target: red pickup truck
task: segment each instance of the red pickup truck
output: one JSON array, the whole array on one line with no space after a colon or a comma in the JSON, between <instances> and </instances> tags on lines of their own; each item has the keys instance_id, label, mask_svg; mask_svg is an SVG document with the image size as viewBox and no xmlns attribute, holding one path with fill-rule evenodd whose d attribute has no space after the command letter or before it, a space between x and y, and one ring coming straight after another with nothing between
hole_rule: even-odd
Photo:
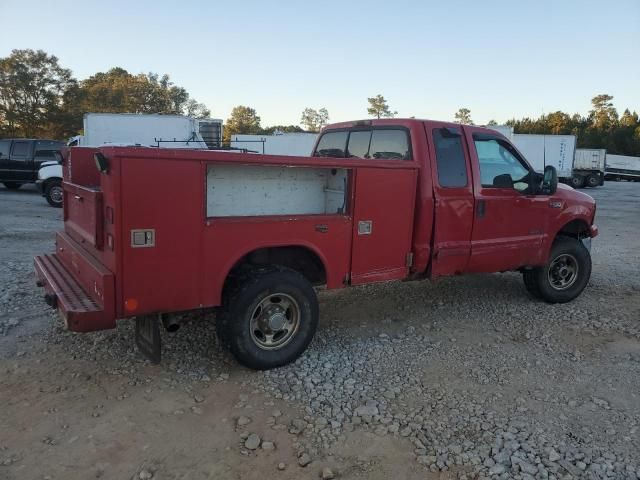
<instances>
[{"instance_id":1,"label":"red pickup truck","mask_svg":"<svg viewBox=\"0 0 640 480\"><path fill-rule=\"evenodd\" d=\"M323 128L311 157L289 157L225 152L131 147L73 148L64 165L64 230L56 234L56 252L34 258L38 284L45 289L45 300L60 311L69 330L85 332L116 327L116 319L136 318L136 344L154 361L160 361L160 323L174 329L171 313L217 308L216 324L219 337L242 364L255 369L269 369L295 360L305 349L315 333L319 314L314 285L332 289L391 280L413 280L468 273L520 271L530 295L548 302L567 302L577 297L587 285L591 273L590 240L599 233L594 223L596 205L592 198L558 182L553 166L537 174L512 144L496 131L479 127L413 119L386 119L335 124Z\"/></svg>"}]
</instances>

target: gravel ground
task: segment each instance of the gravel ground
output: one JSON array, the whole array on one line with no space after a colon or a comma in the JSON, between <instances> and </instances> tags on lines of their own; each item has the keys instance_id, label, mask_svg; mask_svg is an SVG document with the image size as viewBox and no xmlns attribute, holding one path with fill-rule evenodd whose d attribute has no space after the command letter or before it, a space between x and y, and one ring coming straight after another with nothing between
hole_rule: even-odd
<instances>
[{"instance_id":1,"label":"gravel ground","mask_svg":"<svg viewBox=\"0 0 640 480\"><path fill-rule=\"evenodd\" d=\"M269 372L252 372L238 366L218 345L212 314L187 314L177 334L164 334L163 364L153 367L135 352L131 322L120 322L117 330L83 335L66 332L57 317L43 303L33 281L31 255L52 249L54 229L60 228L61 211L50 208L33 190L0 193L0 319L0 478L375 478L397 478L640 479L640 185L622 182L587 191L598 200L597 222L602 233L593 244L593 277L582 297L567 305L547 305L528 298L519 274L478 275L437 281L381 284L345 290L320 292L321 326L308 352L293 365Z\"/></svg>"}]
</instances>

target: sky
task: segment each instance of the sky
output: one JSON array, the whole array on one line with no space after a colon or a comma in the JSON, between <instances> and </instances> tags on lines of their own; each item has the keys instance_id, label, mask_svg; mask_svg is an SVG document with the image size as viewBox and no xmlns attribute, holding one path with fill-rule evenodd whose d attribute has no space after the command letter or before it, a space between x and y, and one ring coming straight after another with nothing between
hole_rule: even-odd
<instances>
[{"instance_id":1,"label":"sky","mask_svg":"<svg viewBox=\"0 0 640 480\"><path fill-rule=\"evenodd\" d=\"M493 119L501 123L511 118L534 117L557 110L587 114L592 96L602 93L611 94L620 113L626 108L640 112L640 0L539 0L528 2L515 0L315 1L146 1L0 0L1 35L0 58L9 55L12 49L42 49L53 55L80 80L118 65L132 73L168 73L175 84L186 88L192 97L209 106L213 117L226 119L235 105L246 105L256 109L264 125L298 124L303 108L327 108L332 122L366 118L367 98L381 93L398 116L450 120L460 107L470 108L473 121L482 125Z\"/></svg>"}]
</instances>

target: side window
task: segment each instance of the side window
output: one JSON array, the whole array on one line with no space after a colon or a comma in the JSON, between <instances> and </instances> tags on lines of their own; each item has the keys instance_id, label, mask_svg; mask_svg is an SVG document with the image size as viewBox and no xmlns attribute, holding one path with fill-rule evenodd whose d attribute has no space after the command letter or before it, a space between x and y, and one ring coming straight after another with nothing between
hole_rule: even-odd
<instances>
[{"instance_id":1,"label":"side window","mask_svg":"<svg viewBox=\"0 0 640 480\"><path fill-rule=\"evenodd\" d=\"M465 158L463 149L461 132L456 128L439 128L433 130L434 145L435 145L438 174L438 179L440 186L452 188L459 187L463 187L467 185L467 171Z\"/></svg>"},{"instance_id":2,"label":"side window","mask_svg":"<svg viewBox=\"0 0 640 480\"><path fill-rule=\"evenodd\" d=\"M17 141L13 143L11 154L14 159L26 159L29 153L30 142L22 141Z\"/></svg>"},{"instance_id":3,"label":"side window","mask_svg":"<svg viewBox=\"0 0 640 480\"><path fill-rule=\"evenodd\" d=\"M369 149L371 137L371 130L365 131L351 131L349 136L348 151L348 157L364 158L369 158Z\"/></svg>"},{"instance_id":4,"label":"side window","mask_svg":"<svg viewBox=\"0 0 640 480\"><path fill-rule=\"evenodd\" d=\"M10 150L11 142L10 140L0 140L0 158L8 158Z\"/></svg>"},{"instance_id":5,"label":"side window","mask_svg":"<svg viewBox=\"0 0 640 480\"><path fill-rule=\"evenodd\" d=\"M378 159L411 160L411 155L408 134L405 130L385 129L373 129L371 137L369 153L369 158Z\"/></svg>"},{"instance_id":6,"label":"side window","mask_svg":"<svg viewBox=\"0 0 640 480\"><path fill-rule=\"evenodd\" d=\"M513 147L502 139L480 136L473 134L474 142L479 162L482 187L507 188L513 188L521 192L527 189L529 185L527 179L529 171L524 165L518 157Z\"/></svg>"},{"instance_id":7,"label":"side window","mask_svg":"<svg viewBox=\"0 0 640 480\"><path fill-rule=\"evenodd\" d=\"M34 155L34 159L38 161L58 160L57 156L58 150L36 150Z\"/></svg>"},{"instance_id":8,"label":"side window","mask_svg":"<svg viewBox=\"0 0 640 480\"><path fill-rule=\"evenodd\" d=\"M336 132L327 132L323 134L318 143L314 155L316 157L329 157L344 158L346 155L346 144L349 131L338 131Z\"/></svg>"}]
</instances>

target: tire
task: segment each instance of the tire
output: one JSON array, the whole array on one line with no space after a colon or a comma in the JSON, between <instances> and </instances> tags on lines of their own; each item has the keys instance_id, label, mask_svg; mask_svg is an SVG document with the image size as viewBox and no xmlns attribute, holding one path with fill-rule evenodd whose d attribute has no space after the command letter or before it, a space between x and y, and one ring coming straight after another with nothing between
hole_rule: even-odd
<instances>
[{"instance_id":1,"label":"tire","mask_svg":"<svg viewBox=\"0 0 640 480\"><path fill-rule=\"evenodd\" d=\"M229 287L223 295L223 307L217 320L218 335L221 341L241 364L255 370L266 370L285 365L294 361L304 352L314 336L318 322L318 303L316 294L312 286L304 276L293 270L279 266L252 270L236 279L235 285Z\"/></svg>"},{"instance_id":2,"label":"tire","mask_svg":"<svg viewBox=\"0 0 640 480\"><path fill-rule=\"evenodd\" d=\"M571 178L571 186L576 189L583 188L585 183L585 177L579 174L574 174Z\"/></svg>"},{"instance_id":3,"label":"tire","mask_svg":"<svg viewBox=\"0 0 640 480\"><path fill-rule=\"evenodd\" d=\"M569 237L559 237L553 244L547 265L533 269L525 271L523 277L525 286L531 295L550 303L567 303L580 295L588 283L592 266L590 253L580 240Z\"/></svg>"},{"instance_id":4,"label":"tire","mask_svg":"<svg viewBox=\"0 0 640 480\"><path fill-rule=\"evenodd\" d=\"M19 189L22 185L21 183L15 182L3 182L4 186L9 190L15 190Z\"/></svg>"},{"instance_id":5,"label":"tire","mask_svg":"<svg viewBox=\"0 0 640 480\"><path fill-rule=\"evenodd\" d=\"M52 207L59 208L63 207L63 191L62 184L61 180L57 179L47 181L44 190L45 197L47 201Z\"/></svg>"},{"instance_id":6,"label":"tire","mask_svg":"<svg viewBox=\"0 0 640 480\"><path fill-rule=\"evenodd\" d=\"M593 188L599 186L601 183L599 176L594 174L591 174L586 177L586 185Z\"/></svg>"}]
</instances>

